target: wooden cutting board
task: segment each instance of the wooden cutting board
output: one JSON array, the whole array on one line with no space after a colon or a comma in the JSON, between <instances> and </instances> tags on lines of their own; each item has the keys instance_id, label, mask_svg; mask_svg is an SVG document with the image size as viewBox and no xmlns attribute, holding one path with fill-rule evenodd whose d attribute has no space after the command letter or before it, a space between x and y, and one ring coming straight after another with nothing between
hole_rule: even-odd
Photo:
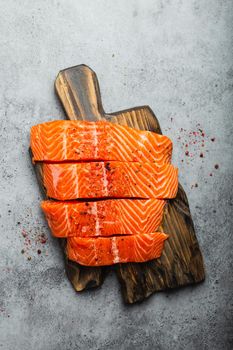
<instances>
[{"instance_id":1,"label":"wooden cutting board","mask_svg":"<svg viewBox=\"0 0 233 350\"><path fill-rule=\"evenodd\" d=\"M161 258L143 263L134 263L120 264L110 267L85 267L71 261L66 258L66 240L62 241L65 257L66 270L68 277L76 291L81 291L86 289L100 286L102 284L107 271L111 268L115 270L122 287L123 298L126 303L134 303L143 300L155 292L187 285L200 282L204 280L205 276L203 260L195 232L187 198L185 192L180 184L176 198L168 201L164 211L164 215L162 223L158 230L170 234L169 239L165 242L165 246ZM102 105L98 81L95 73L87 65L80 65L60 71L55 82L55 89L65 110L68 119L73 120L85 120L94 121L103 119L142 130L149 130L158 133L162 133L158 120L152 111L148 106L137 107L109 114L105 113ZM43 188L42 179L42 169L39 163L36 163L36 170L41 187Z\"/></svg>"}]
</instances>

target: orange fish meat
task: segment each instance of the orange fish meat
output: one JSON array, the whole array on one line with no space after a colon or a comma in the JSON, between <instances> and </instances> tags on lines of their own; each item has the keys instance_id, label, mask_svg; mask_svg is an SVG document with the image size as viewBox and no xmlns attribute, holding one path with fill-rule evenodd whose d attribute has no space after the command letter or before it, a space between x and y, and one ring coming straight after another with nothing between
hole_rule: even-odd
<instances>
[{"instance_id":1,"label":"orange fish meat","mask_svg":"<svg viewBox=\"0 0 233 350\"><path fill-rule=\"evenodd\" d=\"M99 266L110 265L118 263L137 262L143 262L160 257L164 246L164 241L169 237L165 233L156 232L152 233L149 233L127 236L104 237L94 238L71 237L67 239L67 255L70 260L77 262L82 265L89 266Z\"/></svg>"},{"instance_id":2,"label":"orange fish meat","mask_svg":"<svg viewBox=\"0 0 233 350\"><path fill-rule=\"evenodd\" d=\"M52 162L90 160L98 160L109 161L107 160L122 161L155 162L159 164L169 163L171 159L172 149L172 141L166 136L147 131L136 130L127 126L123 126L104 121L93 122L83 121L71 121L59 120L36 125L31 128L31 133L30 144L34 161L48 161Z\"/></svg>"},{"instance_id":3,"label":"orange fish meat","mask_svg":"<svg viewBox=\"0 0 233 350\"><path fill-rule=\"evenodd\" d=\"M104 200L89 202L80 202L76 201L70 202L50 201L48 200L41 203L42 210L45 214L52 233L55 237L64 238L75 236L82 237L93 237L119 235L131 235L135 234L155 232L161 223L163 216L163 209L166 201L157 199L140 200L124 199L118 199L114 200Z\"/></svg>"},{"instance_id":4,"label":"orange fish meat","mask_svg":"<svg viewBox=\"0 0 233 350\"><path fill-rule=\"evenodd\" d=\"M77 163L43 164L43 177L44 185L46 189L48 197L60 200L71 200L81 198L105 198L109 197L114 198L175 198L178 187L178 169L169 163L159 167L154 163L120 162L91 162L89 163Z\"/></svg>"}]
</instances>

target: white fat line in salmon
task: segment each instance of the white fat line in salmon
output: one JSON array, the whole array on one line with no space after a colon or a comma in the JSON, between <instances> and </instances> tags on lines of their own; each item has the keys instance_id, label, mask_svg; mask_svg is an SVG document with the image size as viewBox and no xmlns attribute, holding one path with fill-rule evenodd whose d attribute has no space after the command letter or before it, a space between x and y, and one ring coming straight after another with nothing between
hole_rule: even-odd
<instances>
[{"instance_id":1,"label":"white fat line in salmon","mask_svg":"<svg viewBox=\"0 0 233 350\"><path fill-rule=\"evenodd\" d=\"M94 158L97 158L98 152L98 141L97 132L96 125L94 125L93 132L93 137L94 153Z\"/></svg>"},{"instance_id":2,"label":"white fat line in salmon","mask_svg":"<svg viewBox=\"0 0 233 350\"><path fill-rule=\"evenodd\" d=\"M67 141L66 132L65 133L64 131L62 143L63 145L63 156L65 160L67 156ZM65 131L66 131L67 128L67 124L65 127Z\"/></svg>"},{"instance_id":3,"label":"white fat line in salmon","mask_svg":"<svg viewBox=\"0 0 233 350\"><path fill-rule=\"evenodd\" d=\"M113 258L114 258L113 260L114 264L119 262L120 260L119 255L119 251L117 246L116 237L112 237L111 240L112 240L111 244L112 242L112 248Z\"/></svg>"},{"instance_id":4,"label":"white fat line in salmon","mask_svg":"<svg viewBox=\"0 0 233 350\"><path fill-rule=\"evenodd\" d=\"M108 185L107 174L105 164L103 161L101 164L103 174L102 179L103 183L104 195L107 196L108 196Z\"/></svg>"},{"instance_id":5,"label":"white fat line in salmon","mask_svg":"<svg viewBox=\"0 0 233 350\"><path fill-rule=\"evenodd\" d=\"M95 202L92 209L92 213L94 214L95 218L95 232L96 236L99 236L100 234L100 226L99 221L98 210L97 203Z\"/></svg>"},{"instance_id":6,"label":"white fat line in salmon","mask_svg":"<svg viewBox=\"0 0 233 350\"><path fill-rule=\"evenodd\" d=\"M66 224L68 228L68 232L72 232L71 228L70 223L69 217L68 206L65 206L65 212Z\"/></svg>"}]
</instances>

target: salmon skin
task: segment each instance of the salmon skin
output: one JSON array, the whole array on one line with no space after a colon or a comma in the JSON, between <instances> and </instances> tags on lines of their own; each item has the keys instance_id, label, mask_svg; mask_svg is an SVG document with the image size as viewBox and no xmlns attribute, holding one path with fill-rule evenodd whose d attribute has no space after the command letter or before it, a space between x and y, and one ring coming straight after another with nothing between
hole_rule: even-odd
<instances>
[{"instance_id":1,"label":"salmon skin","mask_svg":"<svg viewBox=\"0 0 233 350\"><path fill-rule=\"evenodd\" d=\"M152 199L144 200L118 199L114 200L106 200L91 202L74 202L44 201L40 204L46 217L53 236L61 238L65 238L74 236L81 237L93 237L119 235L129 235L154 232L158 229L163 217L163 209L165 204L165 200Z\"/></svg>"},{"instance_id":2,"label":"salmon skin","mask_svg":"<svg viewBox=\"0 0 233 350\"><path fill-rule=\"evenodd\" d=\"M102 237L96 238L89 238L71 237L67 239L67 255L69 259L79 263L79 264L87 266L99 266L110 265L118 263L137 262L143 262L160 257L164 246L164 241L169 237L165 233L155 232L151 233L128 236Z\"/></svg>"},{"instance_id":3,"label":"salmon skin","mask_svg":"<svg viewBox=\"0 0 233 350\"><path fill-rule=\"evenodd\" d=\"M169 163L159 167L154 163L120 162L91 162L89 163L75 163L43 164L43 177L44 185L46 189L48 197L60 200L71 200L81 198L105 198L109 197L114 198L156 198L160 199L167 198L175 198L178 188L178 169Z\"/></svg>"},{"instance_id":4,"label":"salmon skin","mask_svg":"<svg viewBox=\"0 0 233 350\"><path fill-rule=\"evenodd\" d=\"M55 162L68 161L107 160L122 161L155 162L159 164L170 163L172 151L172 141L166 136L147 131L142 131L131 128L127 126L123 126L104 121L91 122L85 121L65 121L59 120L36 125L31 128L31 133L30 144L34 161L48 161Z\"/></svg>"}]
</instances>

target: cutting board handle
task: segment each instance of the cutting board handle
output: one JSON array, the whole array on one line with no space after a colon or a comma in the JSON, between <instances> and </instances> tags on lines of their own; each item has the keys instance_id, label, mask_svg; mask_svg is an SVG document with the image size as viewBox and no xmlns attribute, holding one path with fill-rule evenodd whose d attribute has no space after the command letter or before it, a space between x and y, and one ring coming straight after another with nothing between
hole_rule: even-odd
<instances>
[{"instance_id":1,"label":"cutting board handle","mask_svg":"<svg viewBox=\"0 0 233 350\"><path fill-rule=\"evenodd\" d=\"M99 120L104 118L104 110L102 105L99 85L97 77L94 71L89 67L85 65L78 65L78 66L69 68L64 70L60 71L55 81L55 88L58 95L62 103L69 120L85 120L94 121Z\"/></svg>"}]
</instances>

